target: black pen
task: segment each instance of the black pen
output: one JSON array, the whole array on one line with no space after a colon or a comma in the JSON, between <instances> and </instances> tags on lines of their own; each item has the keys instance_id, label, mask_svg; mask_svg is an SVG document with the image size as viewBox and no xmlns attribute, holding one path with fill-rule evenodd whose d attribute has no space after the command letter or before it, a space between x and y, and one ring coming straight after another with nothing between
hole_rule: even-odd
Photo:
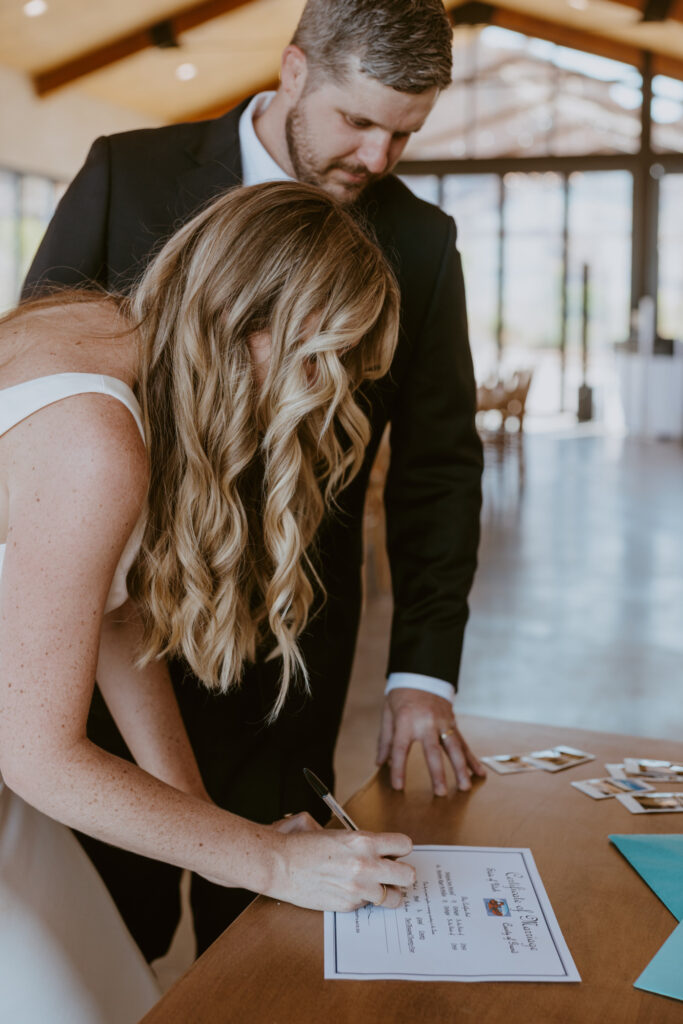
<instances>
[{"instance_id":1,"label":"black pen","mask_svg":"<svg viewBox=\"0 0 683 1024\"><path fill-rule=\"evenodd\" d=\"M335 799L325 785L313 772L306 768L302 768L306 780L327 805L335 816L341 821L345 828L349 830L358 831L358 827L346 813L339 803Z\"/></svg>"}]
</instances>

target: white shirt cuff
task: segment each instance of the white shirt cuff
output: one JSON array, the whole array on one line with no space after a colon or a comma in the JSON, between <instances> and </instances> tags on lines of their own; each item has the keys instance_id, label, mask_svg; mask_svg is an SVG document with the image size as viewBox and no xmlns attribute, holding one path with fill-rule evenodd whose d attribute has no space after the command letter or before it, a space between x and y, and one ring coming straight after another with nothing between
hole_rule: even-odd
<instances>
[{"instance_id":1,"label":"white shirt cuff","mask_svg":"<svg viewBox=\"0 0 683 1024\"><path fill-rule=\"evenodd\" d=\"M385 690L385 695L397 688L410 688L432 693L447 700L452 703L455 697L455 689L453 685L445 681L432 677L420 674L407 672L394 672L389 675Z\"/></svg>"}]
</instances>

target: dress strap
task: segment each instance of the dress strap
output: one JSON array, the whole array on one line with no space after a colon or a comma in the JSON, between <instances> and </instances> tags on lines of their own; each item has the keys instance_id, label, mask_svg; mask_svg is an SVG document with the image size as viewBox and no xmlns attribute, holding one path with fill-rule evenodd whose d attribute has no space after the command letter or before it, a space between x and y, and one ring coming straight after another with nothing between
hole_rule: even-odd
<instances>
[{"instance_id":1,"label":"dress strap","mask_svg":"<svg viewBox=\"0 0 683 1024\"><path fill-rule=\"evenodd\" d=\"M130 387L122 380L107 375L84 373L60 373L37 378L0 390L0 436L19 423L39 410L63 399L86 393L96 393L109 395L119 400L128 408L135 420L141 435L144 440L144 432L140 407Z\"/></svg>"}]
</instances>

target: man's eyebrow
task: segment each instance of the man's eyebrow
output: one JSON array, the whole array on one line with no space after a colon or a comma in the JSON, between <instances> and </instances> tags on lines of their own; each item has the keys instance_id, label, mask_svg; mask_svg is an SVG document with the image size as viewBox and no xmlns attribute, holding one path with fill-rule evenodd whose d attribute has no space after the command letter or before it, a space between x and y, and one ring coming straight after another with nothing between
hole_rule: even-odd
<instances>
[{"instance_id":1,"label":"man's eyebrow","mask_svg":"<svg viewBox=\"0 0 683 1024\"><path fill-rule=\"evenodd\" d=\"M367 124L382 128L384 130L389 131L393 134L412 134L420 131L424 124L425 119L415 126L402 129L393 129L374 121L365 114L358 113L354 113L350 110L338 106L337 111L343 116L348 119L367 122Z\"/></svg>"}]
</instances>

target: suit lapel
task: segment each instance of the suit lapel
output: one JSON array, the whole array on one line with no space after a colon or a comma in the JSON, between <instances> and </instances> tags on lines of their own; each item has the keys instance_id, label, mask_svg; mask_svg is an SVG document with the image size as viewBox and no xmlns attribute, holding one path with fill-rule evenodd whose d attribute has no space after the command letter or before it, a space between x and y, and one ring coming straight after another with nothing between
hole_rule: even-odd
<instances>
[{"instance_id":1,"label":"suit lapel","mask_svg":"<svg viewBox=\"0 0 683 1024\"><path fill-rule=\"evenodd\" d=\"M242 183L242 165L239 142L239 119L249 99L220 118L205 122L192 144L187 146L185 152L192 166L178 177L178 215L184 221L223 192Z\"/></svg>"}]
</instances>

